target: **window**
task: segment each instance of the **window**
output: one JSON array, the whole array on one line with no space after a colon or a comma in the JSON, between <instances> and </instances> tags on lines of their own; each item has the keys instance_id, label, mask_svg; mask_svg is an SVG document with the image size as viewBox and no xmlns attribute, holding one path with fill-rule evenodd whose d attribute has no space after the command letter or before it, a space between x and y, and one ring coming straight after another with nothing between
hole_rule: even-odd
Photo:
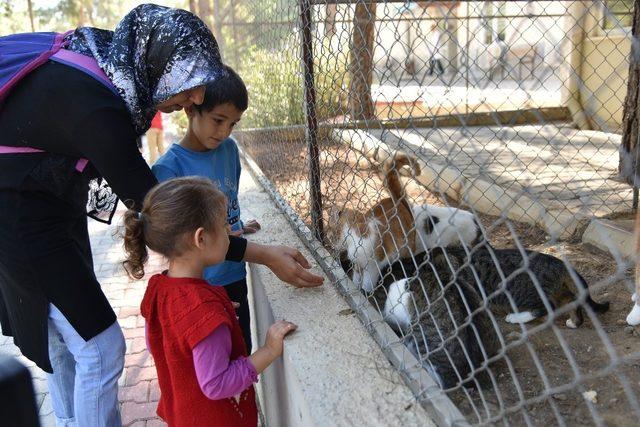
<instances>
[{"instance_id":1,"label":"window","mask_svg":"<svg viewBox=\"0 0 640 427\"><path fill-rule=\"evenodd\" d=\"M634 0L609 0L604 2L603 21L603 28L606 30L623 28L632 26L633 18L633 8Z\"/></svg>"}]
</instances>

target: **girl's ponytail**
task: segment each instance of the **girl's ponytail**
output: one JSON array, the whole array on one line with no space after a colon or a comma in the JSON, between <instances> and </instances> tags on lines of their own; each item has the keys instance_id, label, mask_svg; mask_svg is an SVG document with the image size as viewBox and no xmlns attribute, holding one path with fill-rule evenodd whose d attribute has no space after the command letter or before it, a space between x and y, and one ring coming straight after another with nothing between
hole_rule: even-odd
<instances>
[{"instance_id":1,"label":"girl's ponytail","mask_svg":"<svg viewBox=\"0 0 640 427\"><path fill-rule=\"evenodd\" d=\"M189 248L189 239L184 238L202 226L207 230L219 230L226 232L221 225L226 223L227 203L224 194L220 192L209 179L194 177L183 177L173 179L160 183L150 190L144 200L141 213L128 209L124 216L124 229L122 233L124 240L124 248L128 258L122 263L130 278L141 279L144 275L144 265L149 257L147 248L170 259L181 254Z\"/></svg>"},{"instance_id":2,"label":"girl's ponytail","mask_svg":"<svg viewBox=\"0 0 640 427\"><path fill-rule=\"evenodd\" d=\"M144 265L148 258L148 254L144 234L144 215L133 210L129 209L124 215L124 248L128 258L122 263L129 276L136 279L141 279L144 275Z\"/></svg>"}]
</instances>

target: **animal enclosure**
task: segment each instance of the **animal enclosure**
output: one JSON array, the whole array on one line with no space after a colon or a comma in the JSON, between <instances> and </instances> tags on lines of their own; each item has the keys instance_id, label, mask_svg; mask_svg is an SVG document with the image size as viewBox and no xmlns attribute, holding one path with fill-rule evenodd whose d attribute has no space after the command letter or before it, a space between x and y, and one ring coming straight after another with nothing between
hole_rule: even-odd
<instances>
[{"instance_id":1,"label":"animal enclosure","mask_svg":"<svg viewBox=\"0 0 640 427\"><path fill-rule=\"evenodd\" d=\"M401 2L277 0L269 2L216 2L225 17L212 24L227 58L249 86L250 108L236 137L252 169L282 207L323 266L412 389L417 399L439 423L530 425L636 425L640 419L640 331L624 321L632 304L634 256L619 236L630 236L637 200L621 165L630 158L622 137L634 14L632 1Z\"/></svg>"}]
</instances>

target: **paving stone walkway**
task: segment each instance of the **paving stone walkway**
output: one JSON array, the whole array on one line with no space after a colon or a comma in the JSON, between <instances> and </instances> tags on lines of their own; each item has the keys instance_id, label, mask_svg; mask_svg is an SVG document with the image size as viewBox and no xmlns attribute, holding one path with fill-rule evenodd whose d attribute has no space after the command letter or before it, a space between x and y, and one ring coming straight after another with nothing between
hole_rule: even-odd
<instances>
[{"instance_id":1,"label":"paving stone walkway","mask_svg":"<svg viewBox=\"0 0 640 427\"><path fill-rule=\"evenodd\" d=\"M540 201L551 211L564 212L585 217L602 216L631 209L632 190L628 185L617 180L620 135L604 132L577 130L567 123L550 123L542 125L529 125L494 127L417 128L392 130L369 130L371 134L395 148L399 148L417 155L427 162L433 161L453 167L469 178L481 178L497 184L506 190L512 190Z\"/></svg>"},{"instance_id":2,"label":"paving stone walkway","mask_svg":"<svg viewBox=\"0 0 640 427\"><path fill-rule=\"evenodd\" d=\"M139 310L140 303L144 293L148 276L162 269L163 263L160 257L152 256L148 265L147 276L139 281L130 281L120 264L124 258L121 239L113 234L117 232L117 225L121 224L120 218L123 211L120 210L114 219L113 225L107 226L89 219L89 229L94 257L95 270L103 289L118 317L118 321L123 330L126 341L125 371L119 381L119 396L123 426L140 427L151 427L167 425L159 420L155 413L159 396L158 381L153 359L146 349L144 334L144 321ZM10 337L0 336L0 355L14 355L23 363L28 366L31 371L42 427L55 426L51 399L48 391L45 373L21 355Z\"/></svg>"}]
</instances>

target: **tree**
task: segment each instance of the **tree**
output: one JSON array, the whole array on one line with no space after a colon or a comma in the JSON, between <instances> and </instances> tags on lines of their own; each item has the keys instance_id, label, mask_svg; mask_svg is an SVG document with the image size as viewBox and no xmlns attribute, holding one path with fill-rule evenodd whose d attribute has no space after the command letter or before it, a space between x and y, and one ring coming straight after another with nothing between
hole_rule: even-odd
<instances>
[{"instance_id":1,"label":"tree","mask_svg":"<svg viewBox=\"0 0 640 427\"><path fill-rule=\"evenodd\" d=\"M33 7L32 0L27 0L28 6L29 17L30 21L31 29L32 32L35 32L35 27L33 13Z\"/></svg>"},{"instance_id":2,"label":"tree","mask_svg":"<svg viewBox=\"0 0 640 427\"><path fill-rule=\"evenodd\" d=\"M337 4L333 3L328 3L326 6L325 31L325 37L328 37L330 40L336 33L336 26L337 8Z\"/></svg>"},{"instance_id":3,"label":"tree","mask_svg":"<svg viewBox=\"0 0 640 427\"><path fill-rule=\"evenodd\" d=\"M352 118L356 120L375 118L375 111L371 93L371 87L373 72L373 50L374 46L376 5L375 0L365 0L357 2L354 16L353 33L350 51L351 57L350 71L351 75L349 94L349 105Z\"/></svg>"},{"instance_id":4,"label":"tree","mask_svg":"<svg viewBox=\"0 0 640 427\"><path fill-rule=\"evenodd\" d=\"M197 5L196 0L189 0L189 8L190 12L196 15L198 15Z\"/></svg>"},{"instance_id":5,"label":"tree","mask_svg":"<svg viewBox=\"0 0 640 427\"><path fill-rule=\"evenodd\" d=\"M203 22L212 30L212 19L211 21L212 16L211 9L210 0L199 0L199 13L198 15Z\"/></svg>"},{"instance_id":6,"label":"tree","mask_svg":"<svg viewBox=\"0 0 640 427\"><path fill-rule=\"evenodd\" d=\"M638 116L639 112L640 53L640 47L635 43L631 43L632 51L630 57L628 84L624 105L622 129L622 149L620 150L619 171L620 177L624 179L632 186L636 178L640 179L640 170L639 166L640 155L638 143L638 136L640 121ZM637 40L640 33L640 9L636 1L633 14L632 35L632 39Z\"/></svg>"}]
</instances>

